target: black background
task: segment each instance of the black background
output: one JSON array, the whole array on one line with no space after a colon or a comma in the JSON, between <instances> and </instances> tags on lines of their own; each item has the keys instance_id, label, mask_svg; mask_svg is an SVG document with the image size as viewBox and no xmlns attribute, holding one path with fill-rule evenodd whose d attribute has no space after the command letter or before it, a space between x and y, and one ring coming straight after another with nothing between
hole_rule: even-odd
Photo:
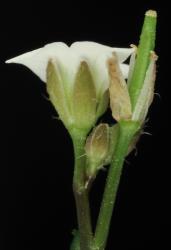
<instances>
[{"instance_id":1,"label":"black background","mask_svg":"<svg viewBox=\"0 0 171 250\"><path fill-rule=\"evenodd\" d=\"M70 44L75 41L89 40L112 46L127 47L132 43L137 44L145 11L150 8L156 9L158 13L158 21L156 51L159 56L156 86L156 91L160 96L156 95L154 102L149 114L149 120L145 130L153 136L143 135L138 145L138 153L136 157L132 154L126 161L113 217L107 249L126 250L154 249L158 247L162 249L169 249L170 221L170 184L169 125L170 105L168 100L170 94L169 89L169 35L170 31L169 18L169 6L165 5L167 1L139 1L135 2L127 1L114 2L105 1L97 3L83 1L78 4L64 2L63 7L59 1L48 1L35 4L29 0L22 3L9 3L1 9L1 34L0 69L1 75L0 90L2 105L1 122L3 126L1 140L3 150L1 159L5 158L1 165L1 206L4 212L1 212L2 226L0 249L4 250L13 249L21 250L56 249L68 249L72 237L71 232L76 226L75 206L71 187L72 183L73 163L72 143L68 135L50 103L45 99L46 93L44 84L26 68L20 65L4 65L5 60L55 41L62 41ZM91 196L93 220L95 222L106 173L102 171L98 177Z\"/></svg>"}]
</instances>

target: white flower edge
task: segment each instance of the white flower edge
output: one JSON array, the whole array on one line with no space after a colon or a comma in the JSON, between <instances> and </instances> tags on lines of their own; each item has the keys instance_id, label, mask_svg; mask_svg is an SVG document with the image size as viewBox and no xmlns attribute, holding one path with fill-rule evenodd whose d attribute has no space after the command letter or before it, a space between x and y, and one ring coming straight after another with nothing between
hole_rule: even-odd
<instances>
[{"instance_id":1,"label":"white flower edge","mask_svg":"<svg viewBox=\"0 0 171 250\"><path fill-rule=\"evenodd\" d=\"M29 68L33 72L44 82L46 82L46 71L49 60L52 59L56 61L60 74L68 89L72 89L77 71L81 62L86 61L89 67L93 77L96 86L97 94L104 91L109 88L109 80L108 67L107 63L108 59L112 57L112 53L116 53L120 67L122 73L125 79L128 77L129 67L128 65L123 63L134 51L134 48L115 48L107 46L93 42L74 42L69 48L65 43L61 42L56 42L45 45L44 47L23 54L6 61L6 63L16 63L21 64Z\"/></svg>"}]
</instances>

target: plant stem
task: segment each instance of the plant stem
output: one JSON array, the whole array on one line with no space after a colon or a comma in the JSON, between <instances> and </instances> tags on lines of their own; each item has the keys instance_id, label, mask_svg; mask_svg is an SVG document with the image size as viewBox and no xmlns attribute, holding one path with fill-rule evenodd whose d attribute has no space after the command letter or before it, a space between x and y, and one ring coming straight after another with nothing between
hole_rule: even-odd
<instances>
[{"instance_id":1,"label":"plant stem","mask_svg":"<svg viewBox=\"0 0 171 250\"><path fill-rule=\"evenodd\" d=\"M85 149L84 151L86 137L83 132L77 131L72 134L73 145L74 149L74 155L75 159L74 170L73 182L74 190L78 190L76 191L80 193L84 190L85 182Z\"/></svg>"},{"instance_id":2,"label":"plant stem","mask_svg":"<svg viewBox=\"0 0 171 250\"><path fill-rule=\"evenodd\" d=\"M73 182L73 189L76 203L77 215L78 223L79 227L80 245L80 250L89 250L91 249L92 237L92 230L90 212L89 204L88 191L85 186L85 153L84 149L85 143L85 136L83 133L79 133L77 132L72 136L73 140L74 150L75 160L75 164Z\"/></svg>"},{"instance_id":3,"label":"plant stem","mask_svg":"<svg viewBox=\"0 0 171 250\"><path fill-rule=\"evenodd\" d=\"M104 193L100 211L97 223L94 240L94 249L100 250L104 250L105 248L108 235L109 231L110 223L112 215L114 205L118 188L122 171L122 167L123 165L124 159L127 153L128 147L132 138L139 128L139 124L137 122L127 121L123 121L119 123L119 131L118 140L115 151L114 156L112 160L107 179Z\"/></svg>"},{"instance_id":4,"label":"plant stem","mask_svg":"<svg viewBox=\"0 0 171 250\"><path fill-rule=\"evenodd\" d=\"M134 111L135 106L144 82L145 77L146 73L150 60L150 52L154 50L155 42L156 23L157 21L157 13L154 11L150 10L146 12L143 26L140 38L140 40L138 48L138 52L135 64L131 81L129 85L129 90L132 106L132 110Z\"/></svg>"},{"instance_id":5,"label":"plant stem","mask_svg":"<svg viewBox=\"0 0 171 250\"><path fill-rule=\"evenodd\" d=\"M80 250L90 250L92 245L92 235L90 219L89 203L87 190L81 193L81 194L77 192L73 192L75 193L75 197L77 210L77 215L79 227L80 243Z\"/></svg>"}]
</instances>

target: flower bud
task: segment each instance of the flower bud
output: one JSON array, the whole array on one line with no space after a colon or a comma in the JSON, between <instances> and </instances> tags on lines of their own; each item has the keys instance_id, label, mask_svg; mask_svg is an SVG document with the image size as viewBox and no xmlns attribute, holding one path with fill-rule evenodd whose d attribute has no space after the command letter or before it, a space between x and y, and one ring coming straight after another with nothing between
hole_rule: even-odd
<instances>
[{"instance_id":1,"label":"flower bud","mask_svg":"<svg viewBox=\"0 0 171 250\"><path fill-rule=\"evenodd\" d=\"M87 139L85 149L87 160L87 166L86 171L88 179L89 178L95 177L99 169L103 167L105 161L109 151L109 128L108 124L101 124L94 128L92 132Z\"/></svg>"}]
</instances>

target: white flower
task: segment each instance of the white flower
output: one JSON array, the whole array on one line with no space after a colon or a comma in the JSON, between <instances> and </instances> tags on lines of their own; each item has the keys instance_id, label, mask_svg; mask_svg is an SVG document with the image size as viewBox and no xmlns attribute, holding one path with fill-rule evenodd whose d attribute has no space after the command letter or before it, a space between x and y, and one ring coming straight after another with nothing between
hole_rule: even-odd
<instances>
[{"instance_id":1,"label":"white flower","mask_svg":"<svg viewBox=\"0 0 171 250\"><path fill-rule=\"evenodd\" d=\"M79 62L83 60L87 61L91 65L96 65L93 63L97 63L96 67L101 66L100 63L105 63L103 60L111 56L112 52L116 52L119 60L122 72L125 78L127 78L129 69L128 65L122 63L133 53L134 49L132 48L114 48L103 45L93 42L74 42L69 48L65 43L59 42L53 42L55 43L48 44L43 47L39 49L28 52L16 57L6 61L6 63L14 63L23 64L34 72L42 81L46 82L46 69L49 59L56 58L59 64L65 67L67 70L70 69L70 73L74 73L74 68L78 67Z\"/></svg>"},{"instance_id":2,"label":"white flower","mask_svg":"<svg viewBox=\"0 0 171 250\"><path fill-rule=\"evenodd\" d=\"M50 82L50 89L48 86L47 89L51 100L58 112L61 118L67 127L75 126L82 130L84 120L88 120L84 127L88 130L94 125L97 119L105 110L104 94L108 90L110 81L110 76L108 68L108 60L112 57L114 52L116 54L121 71L124 78L128 77L129 66L123 63L133 52L135 48L114 48L106 46L93 42L75 42L69 47L64 43L60 42L56 42L47 45L41 48L21 55L6 61L6 63L16 63L23 64L31 70L44 82ZM80 93L80 85L78 84L77 90L75 90L75 85L76 79L85 82L85 75L79 75L81 69L86 72L88 81L91 82L89 90L85 90L89 95L92 87L95 93L90 96L94 98L94 104L88 105L88 98L86 99L86 93L82 94L84 98L84 107L85 105L85 99L88 106L83 109L82 98L78 98L79 102L76 106L80 106L80 111L74 109L78 109L73 102L73 96L77 91L77 98ZM65 99L62 104L55 99L54 92L58 92L63 91L57 97ZM55 79L56 82L59 82L60 88L54 89L56 86L52 83L51 78ZM47 68L50 63L54 65L48 70L52 73L47 75ZM90 120L87 117L91 110L94 112ZM57 75L54 78L53 72ZM65 108L65 112L61 111ZM52 84L53 85L53 92L52 89ZM81 119L78 119L79 115Z\"/></svg>"}]
</instances>

